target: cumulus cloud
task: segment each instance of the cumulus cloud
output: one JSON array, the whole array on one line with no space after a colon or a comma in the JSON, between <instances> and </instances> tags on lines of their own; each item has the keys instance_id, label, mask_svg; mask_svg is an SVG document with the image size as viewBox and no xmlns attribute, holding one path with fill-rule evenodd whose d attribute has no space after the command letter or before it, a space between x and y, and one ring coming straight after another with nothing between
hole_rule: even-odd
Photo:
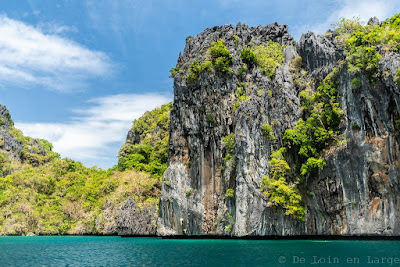
<instances>
[{"instance_id":1,"label":"cumulus cloud","mask_svg":"<svg viewBox=\"0 0 400 267\"><path fill-rule=\"evenodd\" d=\"M88 166L96 165L107 168L112 166L117 161L116 156L119 148L126 139L126 135L131 126L134 119L138 118L146 111L154 108L171 101L171 97L167 95L153 94L119 94L91 99L87 103L89 107L74 110L75 115L70 122L64 123L28 123L16 122L16 127L22 130L25 135L48 140L54 144L54 151L60 153L62 157L66 157L81 161Z\"/></svg>"},{"instance_id":2,"label":"cumulus cloud","mask_svg":"<svg viewBox=\"0 0 400 267\"><path fill-rule=\"evenodd\" d=\"M49 89L61 91L66 91L76 89L84 86L89 79L108 75L111 71L112 67L111 61L106 54L86 48L77 43L57 35L63 32L75 29L69 27L56 25L50 26L49 24L36 28L19 21L11 19L5 16L0 16L0 81L3 86L8 84L20 86L28 85L31 87L36 85L43 86Z\"/></svg>"}]
</instances>

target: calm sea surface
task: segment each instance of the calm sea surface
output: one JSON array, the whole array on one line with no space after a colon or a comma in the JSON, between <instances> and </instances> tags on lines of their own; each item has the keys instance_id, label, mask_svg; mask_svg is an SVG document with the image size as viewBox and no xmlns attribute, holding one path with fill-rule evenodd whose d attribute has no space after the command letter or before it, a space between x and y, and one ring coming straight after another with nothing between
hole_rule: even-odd
<instances>
[{"instance_id":1,"label":"calm sea surface","mask_svg":"<svg viewBox=\"0 0 400 267\"><path fill-rule=\"evenodd\" d=\"M400 266L400 241L288 241L216 240L165 240L158 238L131 238L86 236L78 237L61 236L53 237L38 236L40 237L0 237L0 266L311 266Z\"/></svg>"}]
</instances>

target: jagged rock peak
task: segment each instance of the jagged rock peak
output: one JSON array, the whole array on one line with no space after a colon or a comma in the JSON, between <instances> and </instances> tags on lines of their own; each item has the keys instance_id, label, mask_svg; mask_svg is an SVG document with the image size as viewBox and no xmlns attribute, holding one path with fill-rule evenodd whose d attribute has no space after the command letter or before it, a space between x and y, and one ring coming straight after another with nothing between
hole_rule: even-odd
<instances>
[{"instance_id":1,"label":"jagged rock peak","mask_svg":"<svg viewBox=\"0 0 400 267\"><path fill-rule=\"evenodd\" d=\"M328 34L324 35L320 34L316 34L312 32L307 32L301 36L299 43L297 45L297 49L299 53L302 58L303 63L305 67L313 76L322 80L332 69L336 65L338 60L344 59L344 51L338 47L336 41L332 32L328 32Z\"/></svg>"},{"instance_id":2,"label":"jagged rock peak","mask_svg":"<svg viewBox=\"0 0 400 267\"><path fill-rule=\"evenodd\" d=\"M5 106L1 105L0 106L0 127L7 128L8 128L14 125L14 123L7 108Z\"/></svg>"},{"instance_id":3,"label":"jagged rock peak","mask_svg":"<svg viewBox=\"0 0 400 267\"><path fill-rule=\"evenodd\" d=\"M367 24L372 26L376 26L381 24L381 23L377 17L372 17L368 20Z\"/></svg>"}]
</instances>

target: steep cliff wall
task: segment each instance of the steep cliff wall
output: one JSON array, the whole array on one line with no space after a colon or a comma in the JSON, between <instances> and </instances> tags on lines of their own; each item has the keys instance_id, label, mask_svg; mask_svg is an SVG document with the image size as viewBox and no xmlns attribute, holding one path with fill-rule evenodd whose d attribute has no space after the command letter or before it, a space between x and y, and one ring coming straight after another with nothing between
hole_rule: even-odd
<instances>
[{"instance_id":1,"label":"steep cliff wall","mask_svg":"<svg viewBox=\"0 0 400 267\"><path fill-rule=\"evenodd\" d=\"M311 33L304 34L297 46L287 31L287 27L275 23L264 27L250 28L245 25L214 27L194 37L187 38L185 49L171 73L174 77L174 104L171 117L169 164L163 178L162 193L159 206L158 235L231 235L236 236L261 235L400 235L399 190L400 167L399 162L400 146L400 96L395 72L400 68L399 54L393 50L380 51L381 56L373 75L363 70L357 72L348 70L351 62L337 33L330 32L324 36ZM301 195L301 203L305 209L305 218L288 215L288 211L276 202L271 203L271 195L262 188L263 178L274 171L270 163L271 153L286 145L284 138L285 131L294 127L300 118L306 119L309 115L302 106L304 99L300 96L301 92L314 92L335 66L336 98L343 113L339 126L338 142L327 144L320 154L326 165L307 177L302 183L298 183L299 167L292 167L287 179L288 188L298 190ZM298 166L300 156L293 152L289 146L287 160L290 166ZM243 49L251 50L259 57L254 61L243 53ZM262 56L274 59L265 65ZM223 45L229 52L231 59L223 49Z\"/></svg>"}]
</instances>

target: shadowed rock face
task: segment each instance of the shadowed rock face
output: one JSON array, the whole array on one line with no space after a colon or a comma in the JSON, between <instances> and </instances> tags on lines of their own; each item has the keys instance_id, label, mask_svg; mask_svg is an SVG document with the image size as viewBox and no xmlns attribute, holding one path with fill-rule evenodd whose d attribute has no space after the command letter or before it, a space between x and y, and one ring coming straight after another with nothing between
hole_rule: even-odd
<instances>
[{"instance_id":1,"label":"shadowed rock face","mask_svg":"<svg viewBox=\"0 0 400 267\"><path fill-rule=\"evenodd\" d=\"M260 190L261 178L268 174L271 149L270 141L262 134L261 125L267 123L273 126L278 148L282 143L282 136L286 129L292 128L303 114L300 107L299 88L294 81L290 66L292 59L300 55L303 60L303 66L310 76L311 86L316 88L321 80L344 58L344 53L336 43L335 38L309 33L303 35L295 48L292 37L287 33L288 27L274 24L264 27L250 28L244 25L216 27L209 29L194 37L187 38L184 53L179 55L177 67L187 73L193 60L204 60L212 42L223 39L233 58L232 68L233 74L220 73L214 70L201 73L197 82L188 84L183 73L178 73L174 79L174 108L171 115L169 166L165 173L159 209L158 235L230 235L237 236L260 235L400 235L400 198L399 189L400 167L400 125L395 121L400 119L400 95L393 78L400 65L399 54L384 56L379 65L381 74L375 83L369 83L366 77L361 76L362 89L352 91L350 83L353 78L344 67L339 75L339 103L344 112L341 131L348 142L344 145L328 149L325 154L327 164L321 172L308 180L303 197L306 208L306 218L304 222L285 215L283 209L267 206L268 200ZM285 45L283 52L285 59L271 80L257 68L250 68L245 75L237 75L241 66L240 51L250 42L256 45L271 41ZM227 153L221 139L234 132L233 160L225 163L223 159ZM234 111L237 87L244 85L249 99L240 103L239 107ZM226 196L227 189L234 189L234 196Z\"/></svg>"}]
</instances>

